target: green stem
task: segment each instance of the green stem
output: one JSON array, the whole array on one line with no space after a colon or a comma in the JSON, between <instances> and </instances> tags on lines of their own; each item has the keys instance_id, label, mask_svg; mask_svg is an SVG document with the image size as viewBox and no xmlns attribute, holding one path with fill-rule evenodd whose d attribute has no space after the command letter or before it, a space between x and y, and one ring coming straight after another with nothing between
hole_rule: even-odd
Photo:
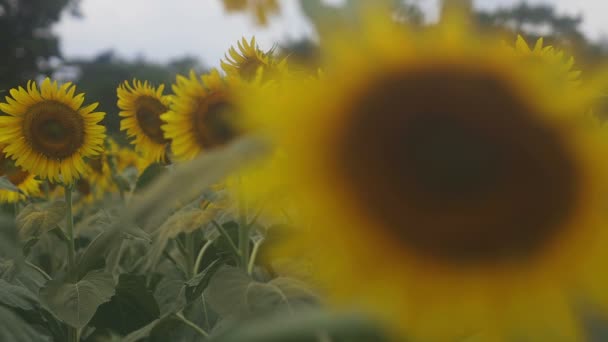
<instances>
[{"instance_id":1,"label":"green stem","mask_svg":"<svg viewBox=\"0 0 608 342\"><path fill-rule=\"evenodd\" d=\"M240 258L240 251L234 243L234 242L226 230L217 221L213 220L211 222L226 239L231 247L236 256Z\"/></svg>"},{"instance_id":2,"label":"green stem","mask_svg":"<svg viewBox=\"0 0 608 342\"><path fill-rule=\"evenodd\" d=\"M72 271L75 265L75 256L74 235L74 231L73 233L74 226L72 208L72 187L68 185L65 185L65 192L66 212L66 216L67 242L68 258L68 272Z\"/></svg>"},{"instance_id":3,"label":"green stem","mask_svg":"<svg viewBox=\"0 0 608 342\"><path fill-rule=\"evenodd\" d=\"M203 246L200 250L197 256L194 266L193 271L193 275L197 274L201 264L203 256L206 250L212 245L214 241L212 240L208 240Z\"/></svg>"},{"instance_id":4,"label":"green stem","mask_svg":"<svg viewBox=\"0 0 608 342\"><path fill-rule=\"evenodd\" d=\"M254 265L255 267L255 262L259 249L262 244L264 240L265 239L260 239L254 243L254 245L249 262L247 269L248 274L251 275L253 271Z\"/></svg>"},{"instance_id":5,"label":"green stem","mask_svg":"<svg viewBox=\"0 0 608 342\"><path fill-rule=\"evenodd\" d=\"M186 261L186 272L191 274L187 274L187 276L191 278L194 274L192 271L194 267L194 241L193 234L188 234L185 236L186 242L186 253L185 257Z\"/></svg>"},{"instance_id":6,"label":"green stem","mask_svg":"<svg viewBox=\"0 0 608 342\"><path fill-rule=\"evenodd\" d=\"M66 218L67 240L66 240L68 255L68 273L74 272L75 266L75 260L74 231L74 226L72 208L72 187L69 185L65 185L64 190L65 194L66 210ZM78 333L77 329L68 325L68 342L78 342Z\"/></svg>"},{"instance_id":7,"label":"green stem","mask_svg":"<svg viewBox=\"0 0 608 342\"><path fill-rule=\"evenodd\" d=\"M248 266L250 254L250 226L247 219L247 209L246 202L244 198L242 193L241 193L238 200L239 210L239 240L238 240L240 256L240 264L243 270L246 271Z\"/></svg>"},{"instance_id":8,"label":"green stem","mask_svg":"<svg viewBox=\"0 0 608 342\"><path fill-rule=\"evenodd\" d=\"M180 319L180 320L191 328L202 336L208 339L209 335L209 334L194 323L184 317L182 313L176 313L175 316Z\"/></svg>"},{"instance_id":9,"label":"green stem","mask_svg":"<svg viewBox=\"0 0 608 342\"><path fill-rule=\"evenodd\" d=\"M32 263L28 261L25 261L25 264L29 266L38 272L48 281L52 279L46 272L39 267Z\"/></svg>"}]
</instances>

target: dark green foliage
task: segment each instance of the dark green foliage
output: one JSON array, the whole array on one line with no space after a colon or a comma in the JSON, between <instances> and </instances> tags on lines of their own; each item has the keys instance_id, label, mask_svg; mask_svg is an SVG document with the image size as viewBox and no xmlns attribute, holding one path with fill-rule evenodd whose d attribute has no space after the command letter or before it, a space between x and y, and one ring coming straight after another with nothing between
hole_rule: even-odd
<instances>
[{"instance_id":1,"label":"dark green foliage","mask_svg":"<svg viewBox=\"0 0 608 342\"><path fill-rule=\"evenodd\" d=\"M147 288L144 275L121 274L114 295L109 302L102 304L98 309L90 324L98 328L107 328L124 335L141 328L160 317L160 312L159 307L151 291Z\"/></svg>"}]
</instances>

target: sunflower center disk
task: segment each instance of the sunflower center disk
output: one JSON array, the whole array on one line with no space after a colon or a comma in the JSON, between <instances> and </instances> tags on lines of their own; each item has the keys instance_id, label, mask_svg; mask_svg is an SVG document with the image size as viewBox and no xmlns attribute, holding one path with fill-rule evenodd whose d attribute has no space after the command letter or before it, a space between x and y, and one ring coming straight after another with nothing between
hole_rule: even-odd
<instances>
[{"instance_id":1,"label":"sunflower center disk","mask_svg":"<svg viewBox=\"0 0 608 342\"><path fill-rule=\"evenodd\" d=\"M45 101L33 105L24 116L24 133L26 140L34 150L42 154L51 159L63 159L72 155L77 152L84 142L84 121L80 114L64 104L54 101Z\"/></svg>"},{"instance_id":2,"label":"sunflower center disk","mask_svg":"<svg viewBox=\"0 0 608 342\"><path fill-rule=\"evenodd\" d=\"M195 136L199 144L203 148L211 148L224 145L234 139L238 134L235 128L232 124L232 118L235 114L235 110L232 104L227 101L221 96L213 96L200 101L193 119L194 120Z\"/></svg>"},{"instance_id":3,"label":"sunflower center disk","mask_svg":"<svg viewBox=\"0 0 608 342\"><path fill-rule=\"evenodd\" d=\"M356 198L366 199L362 206L370 218L385 228L385 234L397 238L410 250L422 256L453 263L490 263L525 258L539 252L543 246L564 229L570 216L576 208L578 197L578 173L573 159L558 130L542 121L542 113L537 113L518 96L504 81L478 71L448 70L410 72L406 75L394 75L373 86L351 112L352 119L343 136L338 162L344 179Z\"/></svg>"},{"instance_id":4,"label":"sunflower center disk","mask_svg":"<svg viewBox=\"0 0 608 342\"><path fill-rule=\"evenodd\" d=\"M164 123L160 117L160 116L168 110L159 100L149 96L141 96L136 102L136 117L140 127L146 136L156 143L161 144L165 144L169 142L169 140L165 138L161 127Z\"/></svg>"}]
</instances>

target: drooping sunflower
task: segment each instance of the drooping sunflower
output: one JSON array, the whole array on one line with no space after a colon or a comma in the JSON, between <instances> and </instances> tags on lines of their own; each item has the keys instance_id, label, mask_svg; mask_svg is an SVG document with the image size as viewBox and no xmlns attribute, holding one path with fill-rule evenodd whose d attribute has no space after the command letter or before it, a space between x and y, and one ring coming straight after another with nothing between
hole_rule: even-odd
<instances>
[{"instance_id":1,"label":"drooping sunflower","mask_svg":"<svg viewBox=\"0 0 608 342\"><path fill-rule=\"evenodd\" d=\"M236 75L248 81L254 80L261 72L263 77L266 81L273 76L286 71L286 59L278 60L273 56L273 49L266 52L263 51L257 46L255 38L253 36L249 42L244 38L237 43L238 51L235 47L231 47L225 57L226 61L221 60L221 67L228 75Z\"/></svg>"},{"instance_id":2,"label":"drooping sunflower","mask_svg":"<svg viewBox=\"0 0 608 342\"><path fill-rule=\"evenodd\" d=\"M279 8L278 2L275 0L223 0L224 7L227 12L244 11L249 11L254 14L258 24L262 25L266 25L268 21L268 15L278 12Z\"/></svg>"},{"instance_id":3,"label":"drooping sunflower","mask_svg":"<svg viewBox=\"0 0 608 342\"><path fill-rule=\"evenodd\" d=\"M8 116L0 116L0 143L7 145L3 150L7 156L15 160L16 165L33 174L54 182L71 183L84 172L84 158L98 155L103 148L102 144L105 136L105 127L99 124L106 113L94 111L98 105L96 102L83 108L84 94L75 95L75 86L68 82L60 86L47 77L38 87L34 81L27 82L27 89L20 87L11 89L5 103L0 103L0 109Z\"/></svg>"},{"instance_id":4,"label":"drooping sunflower","mask_svg":"<svg viewBox=\"0 0 608 342\"><path fill-rule=\"evenodd\" d=\"M165 160L168 141L164 136L161 127L163 122L160 116L168 110L170 101L170 96L163 95L164 87L161 83L157 88L146 81L133 80L132 84L126 81L118 87L117 92L118 100L117 104L121 111L119 114L122 118L120 130L126 130L128 136L133 138L132 142L135 146L136 150L142 153L145 157L154 162L161 162Z\"/></svg>"},{"instance_id":5,"label":"drooping sunflower","mask_svg":"<svg viewBox=\"0 0 608 342\"><path fill-rule=\"evenodd\" d=\"M190 160L197 156L201 151L210 149L227 144L241 134L234 122L239 113L233 94L235 90L239 89L242 85L239 78L228 76L224 77L214 68L210 73L200 77L192 70L188 78L179 75L173 87L173 91L175 95L171 104L171 110L160 117L167 123L162 126L166 138L171 140L171 148L176 160Z\"/></svg>"},{"instance_id":6,"label":"drooping sunflower","mask_svg":"<svg viewBox=\"0 0 608 342\"><path fill-rule=\"evenodd\" d=\"M354 304L385 319L396 332L414 341L454 341L477 335L488 341L582 341L582 331L574 309L580 297L608 311L608 280L602 271L608 259L605 203L608 195L605 145L596 126L581 119L590 96L565 85L550 85L554 80L512 55L505 54L497 39L480 36L456 18L434 28L414 33L372 16L355 36L343 32L326 43L326 76L316 81L303 79L285 83L279 91L252 95L243 105L254 127L268 134L286 152L286 161L258 185L261 192L278 177L285 177L313 223L281 251L316 249L313 258L319 279L338 306L351 308Z\"/></svg>"},{"instance_id":7,"label":"drooping sunflower","mask_svg":"<svg viewBox=\"0 0 608 342\"><path fill-rule=\"evenodd\" d=\"M20 193L7 190L0 190L0 203L13 203L24 200L28 197L38 195L40 191L40 183L33 174L23 170L15 165L14 161L9 158L2 152L0 152L0 176L4 176L22 192Z\"/></svg>"},{"instance_id":8,"label":"drooping sunflower","mask_svg":"<svg viewBox=\"0 0 608 342\"><path fill-rule=\"evenodd\" d=\"M544 40L541 36L535 43L533 48L531 48L522 36L518 35L514 48L512 50L516 55L524 59L524 60L537 66L543 64L549 68L553 68L555 77L559 80L570 82L573 85L579 85L581 81L580 78L581 74L580 70L575 69L575 60L573 56L568 56L562 51L550 45L544 45Z\"/></svg>"}]
</instances>

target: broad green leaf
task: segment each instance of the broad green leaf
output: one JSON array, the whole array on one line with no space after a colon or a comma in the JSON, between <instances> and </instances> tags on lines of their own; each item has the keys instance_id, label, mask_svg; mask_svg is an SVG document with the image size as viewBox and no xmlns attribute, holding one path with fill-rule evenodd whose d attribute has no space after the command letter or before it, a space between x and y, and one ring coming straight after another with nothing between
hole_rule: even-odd
<instances>
[{"instance_id":1,"label":"broad green leaf","mask_svg":"<svg viewBox=\"0 0 608 342\"><path fill-rule=\"evenodd\" d=\"M167 167L158 163L154 163L149 165L138 178L136 182L134 192L140 192L146 188L153 183L156 179L162 175L167 172Z\"/></svg>"},{"instance_id":2,"label":"broad green leaf","mask_svg":"<svg viewBox=\"0 0 608 342\"><path fill-rule=\"evenodd\" d=\"M32 325L26 322L14 312L4 306L0 306L0 341L21 342L30 342L34 341L39 342L52 341L51 337L37 329Z\"/></svg>"},{"instance_id":3,"label":"broad green leaf","mask_svg":"<svg viewBox=\"0 0 608 342\"><path fill-rule=\"evenodd\" d=\"M234 267L223 265L212 278L205 292L205 297L212 309L223 317L246 317L256 315L274 313L292 313L313 307L318 303L318 297L302 281L285 277L276 278L266 283L255 281L242 270Z\"/></svg>"},{"instance_id":4,"label":"broad green leaf","mask_svg":"<svg viewBox=\"0 0 608 342\"><path fill-rule=\"evenodd\" d=\"M0 190L5 190L15 192L21 192L21 190L10 181L6 176L2 176L1 178L0 176Z\"/></svg>"},{"instance_id":5,"label":"broad green leaf","mask_svg":"<svg viewBox=\"0 0 608 342\"><path fill-rule=\"evenodd\" d=\"M11 217L0 215L0 256L1 256L15 260L15 262L19 263L22 261L23 257L21 244L19 240L15 220Z\"/></svg>"},{"instance_id":6,"label":"broad green leaf","mask_svg":"<svg viewBox=\"0 0 608 342\"><path fill-rule=\"evenodd\" d=\"M11 284L0 278L0 304L14 308L25 310L35 310L37 303L37 299L31 291L24 287Z\"/></svg>"},{"instance_id":7,"label":"broad green leaf","mask_svg":"<svg viewBox=\"0 0 608 342\"><path fill-rule=\"evenodd\" d=\"M219 259L214 261L201 272L196 275L185 284L186 287L185 292L186 298L188 302L191 302L197 298L200 297L204 290L208 285L211 278L218 269L222 266L221 259Z\"/></svg>"},{"instance_id":8,"label":"broad green leaf","mask_svg":"<svg viewBox=\"0 0 608 342\"><path fill-rule=\"evenodd\" d=\"M18 229L21 236L27 238L36 237L49 231L56 228L59 223L64 219L66 211L66 203L62 201L57 201L49 204L40 204L34 203L30 204L20 211L16 219Z\"/></svg>"},{"instance_id":9,"label":"broad green leaf","mask_svg":"<svg viewBox=\"0 0 608 342\"><path fill-rule=\"evenodd\" d=\"M110 301L105 303L100 306L91 321L90 325L99 328L105 328L110 329L124 335L141 328L160 317L159 307L154 297L151 292L147 287L145 277L140 275L121 274L116 289L115 294Z\"/></svg>"},{"instance_id":10,"label":"broad green leaf","mask_svg":"<svg viewBox=\"0 0 608 342\"><path fill-rule=\"evenodd\" d=\"M154 296L160 308L161 318L181 310L186 306L187 302L185 296L185 279L182 273L174 268L169 272L165 272L163 277L156 287L154 294Z\"/></svg>"},{"instance_id":11,"label":"broad green leaf","mask_svg":"<svg viewBox=\"0 0 608 342\"><path fill-rule=\"evenodd\" d=\"M267 283L253 282L248 287L246 302L250 313L259 314L281 312L293 313L304 308L316 306L318 302L316 294L311 291L305 283L295 279L284 277L280 277L274 279Z\"/></svg>"},{"instance_id":12,"label":"broad green leaf","mask_svg":"<svg viewBox=\"0 0 608 342\"><path fill-rule=\"evenodd\" d=\"M247 314L246 302L248 287L253 281L244 271L238 268L225 265L215 272L204 292L204 295L210 307L222 317L239 316L243 316Z\"/></svg>"},{"instance_id":13,"label":"broad green leaf","mask_svg":"<svg viewBox=\"0 0 608 342\"><path fill-rule=\"evenodd\" d=\"M114 282L111 274L101 271L91 271L85 275L82 279L74 283L66 281L65 277L63 277L49 281L44 287L39 290L40 301L49 308L49 310L62 320L71 326L78 328L82 328L90 321L98 307L109 300L114 294Z\"/></svg>"}]
</instances>

